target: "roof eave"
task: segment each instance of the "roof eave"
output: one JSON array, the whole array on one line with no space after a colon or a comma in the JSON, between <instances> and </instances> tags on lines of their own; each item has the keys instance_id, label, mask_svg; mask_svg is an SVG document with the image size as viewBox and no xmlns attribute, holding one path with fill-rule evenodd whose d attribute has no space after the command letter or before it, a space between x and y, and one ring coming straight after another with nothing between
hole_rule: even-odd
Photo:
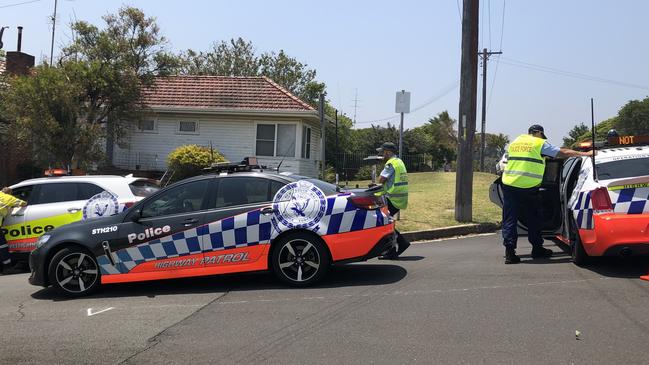
<instances>
[{"instance_id":1,"label":"roof eave","mask_svg":"<svg viewBox=\"0 0 649 365\"><path fill-rule=\"evenodd\" d=\"M216 108L202 107L198 108L184 107L158 106L149 106L150 110L157 113L176 113L199 114L212 114L219 115L242 116L263 116L286 117L298 117L315 121L319 121L318 111L314 110L283 110L261 109L238 109Z\"/></svg>"}]
</instances>

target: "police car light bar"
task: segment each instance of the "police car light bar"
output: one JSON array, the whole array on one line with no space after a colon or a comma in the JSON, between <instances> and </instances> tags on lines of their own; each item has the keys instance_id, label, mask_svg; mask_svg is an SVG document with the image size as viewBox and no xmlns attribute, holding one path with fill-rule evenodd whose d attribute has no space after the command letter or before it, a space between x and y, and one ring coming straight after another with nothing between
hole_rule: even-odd
<instances>
[{"instance_id":1,"label":"police car light bar","mask_svg":"<svg viewBox=\"0 0 649 365\"><path fill-rule=\"evenodd\" d=\"M262 171L268 167L257 164L256 158L252 158L246 157L241 163L235 164L228 162L213 163L212 165L203 169L207 173L216 173L223 174L239 172L246 172L257 171L264 172Z\"/></svg>"}]
</instances>

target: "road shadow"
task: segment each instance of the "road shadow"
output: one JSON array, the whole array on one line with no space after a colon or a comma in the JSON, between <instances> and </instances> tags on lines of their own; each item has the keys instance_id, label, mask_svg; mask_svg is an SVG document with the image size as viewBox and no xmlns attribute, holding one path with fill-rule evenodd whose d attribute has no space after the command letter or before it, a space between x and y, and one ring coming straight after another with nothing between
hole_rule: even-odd
<instances>
[{"instance_id":1,"label":"road shadow","mask_svg":"<svg viewBox=\"0 0 649 365\"><path fill-rule=\"evenodd\" d=\"M282 283L269 272L256 272L252 273L228 274L224 275L128 283L104 285L99 292L89 297L93 298L138 297L154 297L163 295L194 294L245 291L259 291L268 290L287 289L292 288ZM407 275L407 271L400 266L389 264L369 264L359 263L331 267L329 272L322 282L310 288L294 288L298 290L362 286L372 286L392 284L401 280ZM37 300L56 301L63 301L71 299L61 295L51 287L42 289L31 294L31 297Z\"/></svg>"},{"instance_id":2,"label":"road shadow","mask_svg":"<svg viewBox=\"0 0 649 365\"><path fill-rule=\"evenodd\" d=\"M426 258L422 256L399 256L397 260L394 261L420 261Z\"/></svg>"},{"instance_id":3,"label":"road shadow","mask_svg":"<svg viewBox=\"0 0 649 365\"><path fill-rule=\"evenodd\" d=\"M649 274L649 257L591 257L589 263L581 267L581 268L589 270L606 277L619 278L637 278L641 276ZM567 261L571 262L570 250L570 246L560 241L555 240L554 243L570 259Z\"/></svg>"},{"instance_id":4,"label":"road shadow","mask_svg":"<svg viewBox=\"0 0 649 365\"><path fill-rule=\"evenodd\" d=\"M638 278L641 276L649 274L649 258L635 257L628 258L616 257L599 257L593 259L590 263L582 267L583 268L594 272L603 276L615 278Z\"/></svg>"},{"instance_id":5,"label":"road shadow","mask_svg":"<svg viewBox=\"0 0 649 365\"><path fill-rule=\"evenodd\" d=\"M546 258L535 258L537 259L532 258L531 254L521 254L517 255L521 258L521 264L560 264L567 263L571 262L571 256L563 251L553 250L553 256Z\"/></svg>"}]
</instances>

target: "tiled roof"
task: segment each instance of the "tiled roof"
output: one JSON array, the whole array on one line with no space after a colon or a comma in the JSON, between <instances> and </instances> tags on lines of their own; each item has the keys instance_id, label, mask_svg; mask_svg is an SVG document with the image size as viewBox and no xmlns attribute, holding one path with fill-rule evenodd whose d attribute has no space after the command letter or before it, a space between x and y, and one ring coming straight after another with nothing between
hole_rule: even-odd
<instances>
[{"instance_id":1,"label":"tiled roof","mask_svg":"<svg viewBox=\"0 0 649 365\"><path fill-rule=\"evenodd\" d=\"M184 76L157 77L152 87L145 89L143 93L144 103L150 107L224 109L290 111L314 111L314 108L268 78L264 77L201 76Z\"/></svg>"}]
</instances>

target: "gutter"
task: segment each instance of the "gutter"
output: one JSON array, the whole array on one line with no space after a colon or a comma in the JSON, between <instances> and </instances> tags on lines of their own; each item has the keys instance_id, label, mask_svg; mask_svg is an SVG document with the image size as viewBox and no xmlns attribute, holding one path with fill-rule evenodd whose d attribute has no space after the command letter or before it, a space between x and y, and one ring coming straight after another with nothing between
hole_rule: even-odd
<instances>
[{"instance_id":1,"label":"gutter","mask_svg":"<svg viewBox=\"0 0 649 365\"><path fill-rule=\"evenodd\" d=\"M149 109L154 112L159 113L176 113L199 114L229 115L232 116L260 116L289 117L297 117L311 120L317 122L319 121L319 116L317 111L313 110L287 110L241 109L208 108L190 108L184 107L150 106Z\"/></svg>"}]
</instances>

